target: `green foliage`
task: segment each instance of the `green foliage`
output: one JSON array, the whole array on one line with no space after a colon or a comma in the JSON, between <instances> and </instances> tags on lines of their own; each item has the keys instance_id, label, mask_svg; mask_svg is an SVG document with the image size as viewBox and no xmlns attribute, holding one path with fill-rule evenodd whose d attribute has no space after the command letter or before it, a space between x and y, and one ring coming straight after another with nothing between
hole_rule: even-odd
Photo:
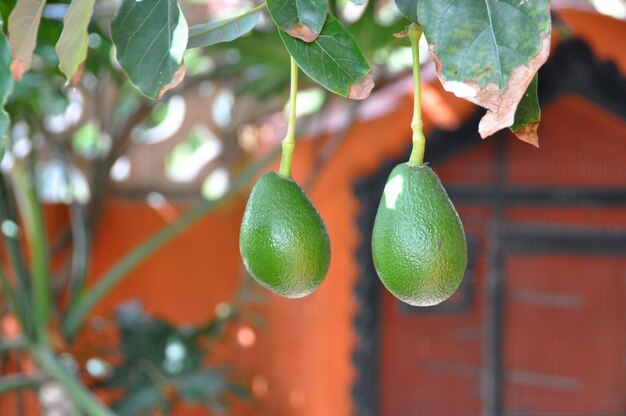
<instances>
[{"instance_id":1,"label":"green foliage","mask_svg":"<svg viewBox=\"0 0 626 416\"><path fill-rule=\"evenodd\" d=\"M253 36L245 36L232 43L217 45L216 58L221 58L220 65L216 67L213 74L215 79L223 82L234 81L233 88L238 95L251 94L262 100L277 94L282 94L289 79L289 53L284 49L277 30L271 30L267 32L255 32ZM236 59L229 59L232 55Z\"/></svg>"},{"instance_id":2,"label":"green foliage","mask_svg":"<svg viewBox=\"0 0 626 416\"><path fill-rule=\"evenodd\" d=\"M448 90L488 109L488 113L483 119L478 129L484 138L513 124L516 108L536 72L545 61L549 53L551 22L548 0L522 2L515 0L498 1L490 0L420 0L417 6L418 20L438 62L439 77ZM533 117L538 118L538 107Z\"/></svg>"},{"instance_id":3,"label":"green foliage","mask_svg":"<svg viewBox=\"0 0 626 416\"><path fill-rule=\"evenodd\" d=\"M21 79L24 72L31 68L32 56L37 40L37 34L42 13L46 0L18 0L9 17L8 23L9 37L9 43L11 48L13 60L11 67L15 79Z\"/></svg>"},{"instance_id":4,"label":"green foliage","mask_svg":"<svg viewBox=\"0 0 626 416\"><path fill-rule=\"evenodd\" d=\"M521 2L517 0L500 1L488 0L470 0L466 1L448 0L420 0L418 8L420 24L428 41L435 46L435 53L441 64L440 76L447 81L473 82L482 87L494 82L501 90L507 88L510 77L519 66L527 64L529 60L538 54L542 46L542 40L550 31L550 18L547 0Z\"/></svg>"},{"instance_id":5,"label":"green foliage","mask_svg":"<svg viewBox=\"0 0 626 416\"><path fill-rule=\"evenodd\" d=\"M356 41L350 32L333 16L329 15L319 37L312 42L308 43L293 37L281 31L280 35L285 46L300 68L311 78L330 91L345 97L356 99L363 99L367 97L373 87L372 71L370 66L362 54Z\"/></svg>"},{"instance_id":6,"label":"green foliage","mask_svg":"<svg viewBox=\"0 0 626 416\"><path fill-rule=\"evenodd\" d=\"M243 393L244 397L248 397L246 389L232 380L229 371L225 368L203 366L208 350L202 347L202 342L207 336L207 329L223 323L223 318L212 321L203 328L182 330L162 320L147 316L137 303L128 303L119 308L116 317L116 321L121 337L120 351L124 357L122 363L114 368L113 373L101 386L105 388L120 388L125 392L124 397L113 404L112 408L119 416L133 416L141 412L169 411L176 398L192 403L201 403L210 411L217 412L226 409L226 395Z\"/></svg>"},{"instance_id":7,"label":"green foliage","mask_svg":"<svg viewBox=\"0 0 626 416\"><path fill-rule=\"evenodd\" d=\"M514 122L511 129L520 139L538 147L538 136L536 132L541 118L541 112L538 97L538 76L536 73L532 81L521 100L516 110Z\"/></svg>"},{"instance_id":8,"label":"green foliage","mask_svg":"<svg viewBox=\"0 0 626 416\"><path fill-rule=\"evenodd\" d=\"M5 65L6 66L0 66L0 160L2 159L6 146L6 134L10 124L9 116L4 107L13 87L13 82L9 67ZM3 23L0 15L0 62L9 62L11 59L10 49L3 32Z\"/></svg>"},{"instance_id":9,"label":"green foliage","mask_svg":"<svg viewBox=\"0 0 626 416\"><path fill-rule=\"evenodd\" d=\"M124 0L121 5L111 25L111 36L117 48L117 59L135 86L143 93L151 98L159 98L169 89L173 88L181 81L184 74L184 67L182 63L183 53L187 46L188 34L187 24L176 0L162 0L146 1Z\"/></svg>"},{"instance_id":10,"label":"green foliage","mask_svg":"<svg viewBox=\"0 0 626 416\"><path fill-rule=\"evenodd\" d=\"M419 24L417 12L418 0L395 0L395 3L400 12L407 18L413 22Z\"/></svg>"},{"instance_id":11,"label":"green foliage","mask_svg":"<svg viewBox=\"0 0 626 416\"><path fill-rule=\"evenodd\" d=\"M51 115L63 113L68 104L67 94L64 87L65 83L64 77L60 75L57 69L59 62L54 46L62 32L62 22L43 18L39 27L39 34L37 46L35 50L38 66L37 71L27 71L19 81L14 83L13 91L6 105L7 110L13 121L42 120Z\"/></svg>"},{"instance_id":12,"label":"green foliage","mask_svg":"<svg viewBox=\"0 0 626 416\"><path fill-rule=\"evenodd\" d=\"M223 42L230 42L244 35L252 30L256 25L261 14L260 7L257 7L249 11L238 16L224 20L197 25L189 28L189 38L187 48L192 48L208 46Z\"/></svg>"},{"instance_id":13,"label":"green foliage","mask_svg":"<svg viewBox=\"0 0 626 416\"><path fill-rule=\"evenodd\" d=\"M32 174L24 169L18 161L12 168L12 178L15 191L15 198L21 215L21 219L24 223L24 230L29 251L32 280L32 299L34 307L33 320L36 331L35 338L38 342L45 336L44 331L50 322L52 309L52 300L51 283L49 277L49 253L46 233L42 231L46 229L41 205L38 203L36 190Z\"/></svg>"},{"instance_id":14,"label":"green foliage","mask_svg":"<svg viewBox=\"0 0 626 416\"><path fill-rule=\"evenodd\" d=\"M3 21L6 22L8 18L8 17L15 6L16 2L16 0L5 0L7 1L0 2L0 15Z\"/></svg>"},{"instance_id":15,"label":"green foliage","mask_svg":"<svg viewBox=\"0 0 626 416\"><path fill-rule=\"evenodd\" d=\"M73 0L63 20L63 31L59 40L56 46L56 51L59 58L59 67L69 81L72 78L80 66L86 58L88 45L88 27L93 11L95 0Z\"/></svg>"}]
</instances>

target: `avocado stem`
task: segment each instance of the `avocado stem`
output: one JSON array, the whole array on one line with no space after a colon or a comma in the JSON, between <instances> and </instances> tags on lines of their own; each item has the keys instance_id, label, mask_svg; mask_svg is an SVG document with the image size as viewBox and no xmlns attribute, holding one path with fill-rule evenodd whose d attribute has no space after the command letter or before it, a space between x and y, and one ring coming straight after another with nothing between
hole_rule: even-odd
<instances>
[{"instance_id":1,"label":"avocado stem","mask_svg":"<svg viewBox=\"0 0 626 416\"><path fill-rule=\"evenodd\" d=\"M421 28L416 23L411 23L408 29L408 35L411 43L413 63L413 78L414 100L413 116L411 126L413 132L412 137L413 147L408 164L411 166L421 166L423 163L425 148L425 137L423 133L423 125L421 109L421 79L420 64L419 43L422 32Z\"/></svg>"},{"instance_id":2,"label":"avocado stem","mask_svg":"<svg viewBox=\"0 0 626 416\"><path fill-rule=\"evenodd\" d=\"M298 79L298 67L292 56L291 59L291 80L289 106L288 126L286 135L282 142L282 148L281 161L279 170L279 174L284 177L290 179L292 178L292 162L295 145L296 106Z\"/></svg>"}]
</instances>

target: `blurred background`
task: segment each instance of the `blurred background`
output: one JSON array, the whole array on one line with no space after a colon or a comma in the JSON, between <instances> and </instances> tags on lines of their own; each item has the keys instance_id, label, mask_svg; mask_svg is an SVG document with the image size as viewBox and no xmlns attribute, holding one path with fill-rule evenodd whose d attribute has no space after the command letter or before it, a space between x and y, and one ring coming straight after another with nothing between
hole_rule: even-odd
<instances>
[{"instance_id":1,"label":"blurred background","mask_svg":"<svg viewBox=\"0 0 626 416\"><path fill-rule=\"evenodd\" d=\"M76 337L58 336L55 346L67 367L120 415L262 415L283 416L626 415L626 3L619 0L553 0L553 43L551 56L538 77L543 111L539 150L519 141L507 130L482 142L476 130L482 110L443 91L423 47L423 106L427 145L425 158L440 176L462 218L468 238L469 265L462 285L452 299L432 308L406 307L381 287L371 261L370 236L379 199L391 167L409 157L412 104L411 54L408 41L392 37L406 25L391 0L370 1L362 7L340 0L330 4L353 33L376 73L376 87L368 101L354 102L333 96L302 77L298 99L298 142L294 159L294 179L304 187L326 223L332 243L332 262L326 280L312 296L298 300L285 300L257 287L245 273L238 251L239 228L248 193L257 175L278 166L277 149L286 129L285 109L290 60L266 14L251 34L234 42L186 51L187 78L158 101L148 101L129 84L114 58L107 28L118 4L112 0L98 0L90 29L89 52L81 81L73 88L65 88L54 51L67 3L50 1L45 5L33 67L16 86L6 107L12 117L11 144L2 160L2 213L15 211L15 165L31 172L43 215L59 316L81 288L113 275L117 277ZM24 353L0 351L0 373L32 375L18 390L0 389L0 415L76 415L62 387L42 374ZM180 2L190 25L235 15L255 4L236 0L188 0ZM3 340L17 339L22 331L13 315L2 311L0 331ZM14 252L3 244L0 258L10 276ZM15 222L2 221L3 234L15 233ZM0 5L4 22L14 3L10 0Z\"/></svg>"}]
</instances>

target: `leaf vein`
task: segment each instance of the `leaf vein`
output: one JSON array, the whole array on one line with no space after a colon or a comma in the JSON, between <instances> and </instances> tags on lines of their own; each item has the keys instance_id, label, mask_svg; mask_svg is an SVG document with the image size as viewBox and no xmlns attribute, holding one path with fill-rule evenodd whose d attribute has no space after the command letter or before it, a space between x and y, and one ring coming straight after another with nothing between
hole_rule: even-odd
<instances>
[{"instance_id":1,"label":"leaf vein","mask_svg":"<svg viewBox=\"0 0 626 416\"><path fill-rule=\"evenodd\" d=\"M162 33L167 27L168 26L163 26L160 30L154 37L154 38L151 42L146 48L144 52L140 58L137 64L137 72L142 73L142 71L141 67L146 56L147 56L157 40L158 40ZM164 54L165 57L168 54ZM161 65L159 63L159 65L157 68Z\"/></svg>"},{"instance_id":2,"label":"leaf vein","mask_svg":"<svg viewBox=\"0 0 626 416\"><path fill-rule=\"evenodd\" d=\"M439 17L436 27L435 31L437 34L437 38L439 33L439 28L443 19L453 5L454 5L459 1L457 0L453 0L446 8Z\"/></svg>"},{"instance_id":3,"label":"leaf vein","mask_svg":"<svg viewBox=\"0 0 626 416\"><path fill-rule=\"evenodd\" d=\"M492 36L493 41L497 58L496 60L497 68L499 74L500 82L501 87L503 83L503 78L501 60L498 42L496 37L495 30L493 30L493 22L491 14L491 8L489 4L489 0L484 0L487 12L489 22L489 26L492 30L490 31Z\"/></svg>"},{"instance_id":4,"label":"leaf vein","mask_svg":"<svg viewBox=\"0 0 626 416\"><path fill-rule=\"evenodd\" d=\"M350 74L340 63L336 61L334 57L323 47L320 43L316 41L316 42L320 48L331 60L335 62L340 69L347 75L348 75L348 78L351 79Z\"/></svg>"},{"instance_id":5,"label":"leaf vein","mask_svg":"<svg viewBox=\"0 0 626 416\"><path fill-rule=\"evenodd\" d=\"M125 46L123 50L125 53L128 47L128 46L132 40L132 39L141 29L144 25L149 19L152 14L159 4L158 0L150 11L145 17L142 23L136 28L134 32L127 37Z\"/></svg>"}]
</instances>

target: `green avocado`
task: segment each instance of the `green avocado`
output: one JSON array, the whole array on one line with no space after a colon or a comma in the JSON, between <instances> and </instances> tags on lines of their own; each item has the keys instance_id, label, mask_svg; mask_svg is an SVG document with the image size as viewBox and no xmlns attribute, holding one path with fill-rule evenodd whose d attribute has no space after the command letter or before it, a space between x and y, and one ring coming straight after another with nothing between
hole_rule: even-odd
<instances>
[{"instance_id":1,"label":"green avocado","mask_svg":"<svg viewBox=\"0 0 626 416\"><path fill-rule=\"evenodd\" d=\"M278 294L288 298L298 298L308 295L320 285L328 271L330 260L330 243L326 227L316 209L297 183L274 172L270 172L262 176L254 187L248 201L241 226L240 239L240 252L246 269L261 285Z\"/></svg>"},{"instance_id":2,"label":"green avocado","mask_svg":"<svg viewBox=\"0 0 626 416\"><path fill-rule=\"evenodd\" d=\"M438 177L429 166L413 166L403 163L395 167L388 178L378 210L373 230L372 243L373 260L377 272L382 282L391 293L404 302L416 306L428 306L435 305L450 297L459 286L467 265L467 248L463 226L457 213Z\"/></svg>"}]
</instances>

